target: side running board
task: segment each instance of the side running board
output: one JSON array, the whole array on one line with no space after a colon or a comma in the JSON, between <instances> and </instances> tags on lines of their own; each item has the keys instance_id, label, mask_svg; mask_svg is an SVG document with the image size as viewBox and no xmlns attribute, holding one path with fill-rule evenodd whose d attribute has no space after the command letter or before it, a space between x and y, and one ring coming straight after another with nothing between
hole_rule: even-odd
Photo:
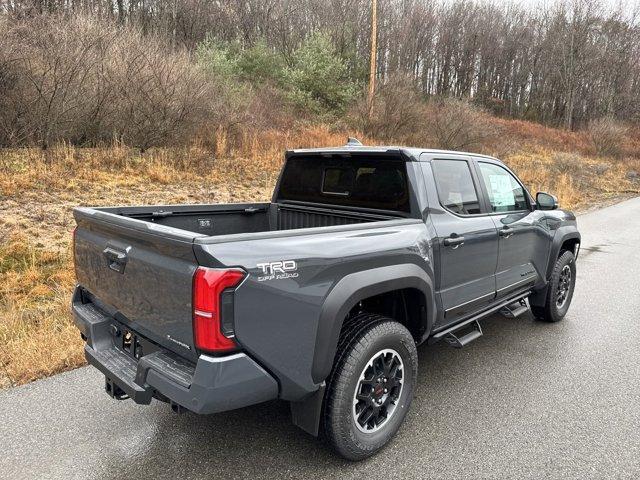
<instances>
[{"instance_id":1,"label":"side running board","mask_svg":"<svg viewBox=\"0 0 640 480\"><path fill-rule=\"evenodd\" d=\"M531 291L525 291L480 313L449 327L435 333L429 338L428 343L432 344L443 339L450 345L457 348L461 348L476 339L482 336L482 330L478 321L491 314L499 311L505 315L513 315L512 319L522 314L528 309L525 299L530 295Z\"/></svg>"},{"instance_id":2,"label":"side running board","mask_svg":"<svg viewBox=\"0 0 640 480\"><path fill-rule=\"evenodd\" d=\"M464 325L459 329L449 332L444 338L447 343L455 348L460 348L477 339L483 335L481 327L478 321L476 320L468 324ZM460 331L465 333L463 335L459 335Z\"/></svg>"},{"instance_id":3,"label":"side running board","mask_svg":"<svg viewBox=\"0 0 640 480\"><path fill-rule=\"evenodd\" d=\"M524 313L529 310L526 301L523 299L512 303L503 307L500 311L501 314L507 318L512 318L510 319L516 318Z\"/></svg>"}]
</instances>

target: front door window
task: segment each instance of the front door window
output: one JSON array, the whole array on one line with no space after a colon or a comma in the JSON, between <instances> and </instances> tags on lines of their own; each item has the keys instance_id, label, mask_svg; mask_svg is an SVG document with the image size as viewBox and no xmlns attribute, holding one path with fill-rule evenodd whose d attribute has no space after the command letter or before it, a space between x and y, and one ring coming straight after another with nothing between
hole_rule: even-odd
<instances>
[{"instance_id":1,"label":"front door window","mask_svg":"<svg viewBox=\"0 0 640 480\"><path fill-rule=\"evenodd\" d=\"M493 212L509 212L527 210L529 208L524 190L517 180L505 169L497 165L481 162L479 163L482 176Z\"/></svg>"}]
</instances>

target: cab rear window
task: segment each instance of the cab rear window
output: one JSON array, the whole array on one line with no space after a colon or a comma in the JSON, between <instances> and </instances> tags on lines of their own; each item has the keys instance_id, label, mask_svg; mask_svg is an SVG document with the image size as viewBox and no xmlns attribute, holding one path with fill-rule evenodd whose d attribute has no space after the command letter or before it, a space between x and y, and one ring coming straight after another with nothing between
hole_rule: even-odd
<instances>
[{"instance_id":1,"label":"cab rear window","mask_svg":"<svg viewBox=\"0 0 640 480\"><path fill-rule=\"evenodd\" d=\"M406 165L404 161L380 158L334 158L312 156L308 157L295 157L288 160L281 180L278 201L290 200L323 204L329 204L404 212L410 211Z\"/></svg>"}]
</instances>

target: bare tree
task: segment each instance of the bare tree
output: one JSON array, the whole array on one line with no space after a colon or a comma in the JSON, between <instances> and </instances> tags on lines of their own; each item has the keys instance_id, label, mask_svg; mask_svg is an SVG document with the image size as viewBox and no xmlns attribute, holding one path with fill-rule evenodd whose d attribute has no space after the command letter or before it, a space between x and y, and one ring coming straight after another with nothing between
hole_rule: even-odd
<instances>
[{"instance_id":1,"label":"bare tree","mask_svg":"<svg viewBox=\"0 0 640 480\"><path fill-rule=\"evenodd\" d=\"M398 74L408 76L426 97L469 99L496 114L533 120L577 130L604 116L632 122L640 121L640 28L638 10L606 7L597 0L558 0L546 6L522 6L515 2L487 2L480 0L377 0L378 20L376 80L382 85ZM262 41L290 65L297 49L308 37L322 30L331 40L337 53L346 64L352 79L364 87L367 81L371 25L370 0L219 0L108 0L0 0L0 16L8 24L37 20L39 16L59 15L71 24L75 15L88 16L108 29L114 24L135 29L150 38L165 39L175 52L192 51L208 36L244 49ZM82 77L81 66L73 67L73 60L64 59L63 71L56 67L55 77L62 76L76 86ZM62 91L57 89L48 118L60 114ZM22 69L8 57L3 70L17 72ZM72 52L87 56L82 62L91 62L93 46L83 53L82 49ZM7 53L9 41L3 37L0 49ZM46 82L55 82L50 71ZM12 83L14 91L20 81ZM53 93L46 89L44 97ZM64 123L65 113L59 119Z\"/></svg>"}]
</instances>

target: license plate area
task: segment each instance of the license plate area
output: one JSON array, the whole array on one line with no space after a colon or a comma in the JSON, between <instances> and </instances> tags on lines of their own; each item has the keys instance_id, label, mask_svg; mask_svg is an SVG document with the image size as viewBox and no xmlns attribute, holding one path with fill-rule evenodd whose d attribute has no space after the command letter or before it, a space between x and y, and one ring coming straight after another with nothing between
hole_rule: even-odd
<instances>
[{"instance_id":1,"label":"license plate area","mask_svg":"<svg viewBox=\"0 0 640 480\"><path fill-rule=\"evenodd\" d=\"M143 348L140 342L138 337L135 333L128 329L124 329L120 337L121 341L119 346L121 350L129 356L133 358L138 359L143 355Z\"/></svg>"},{"instance_id":2,"label":"license plate area","mask_svg":"<svg viewBox=\"0 0 640 480\"><path fill-rule=\"evenodd\" d=\"M123 325L119 325L113 324L111 330L114 344L116 348L131 358L138 360L143 356L154 352L161 349L157 345Z\"/></svg>"}]
</instances>

